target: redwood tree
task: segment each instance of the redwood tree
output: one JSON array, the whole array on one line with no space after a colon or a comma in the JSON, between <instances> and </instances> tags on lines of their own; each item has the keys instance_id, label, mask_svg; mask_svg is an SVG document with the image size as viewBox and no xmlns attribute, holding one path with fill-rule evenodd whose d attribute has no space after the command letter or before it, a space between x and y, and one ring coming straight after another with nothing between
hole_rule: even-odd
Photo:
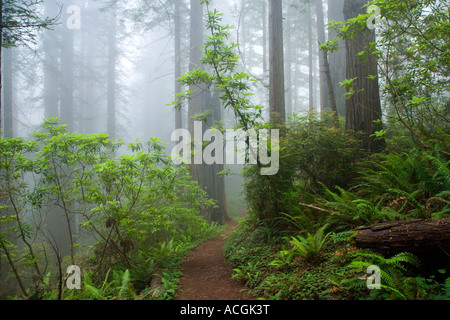
<instances>
[{"instance_id":1,"label":"redwood tree","mask_svg":"<svg viewBox=\"0 0 450 320\"><path fill-rule=\"evenodd\" d=\"M270 115L271 121L274 121L278 123L284 123L286 119L285 108L284 57L283 43L284 45L283 36L283 21L282 0L269 0L269 36L270 52L269 56L270 64Z\"/></svg>"},{"instance_id":2,"label":"redwood tree","mask_svg":"<svg viewBox=\"0 0 450 320\"><path fill-rule=\"evenodd\" d=\"M382 140L377 140L373 137L374 133L380 129L375 123L382 118L378 78L378 71L377 62L373 57L369 56L363 59L358 54L364 51L369 45L375 41L375 30L366 28L357 32L355 36L346 38L346 43L347 79L352 79L352 84L347 86L351 94L346 102L346 131L362 132L361 143L362 147L373 152L379 151L383 144ZM361 14L366 14L367 10L364 6L367 4L368 0L346 0L344 7L344 16L346 20L356 17Z\"/></svg>"}]
</instances>

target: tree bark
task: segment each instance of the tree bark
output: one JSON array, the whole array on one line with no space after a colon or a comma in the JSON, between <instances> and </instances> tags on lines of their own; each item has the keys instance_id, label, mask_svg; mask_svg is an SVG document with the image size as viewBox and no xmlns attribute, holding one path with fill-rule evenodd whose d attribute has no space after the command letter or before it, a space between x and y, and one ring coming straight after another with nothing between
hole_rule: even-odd
<instances>
[{"instance_id":1,"label":"tree bark","mask_svg":"<svg viewBox=\"0 0 450 320\"><path fill-rule=\"evenodd\" d=\"M59 102L59 90L58 81L59 73L58 54L56 34L54 31L49 30L45 30L44 33L43 45L44 51L44 90L43 94L44 104L44 115L45 119L55 118L59 118L59 110L58 106ZM45 16L52 16L56 13L57 6L47 1L45 3Z\"/></svg>"},{"instance_id":2,"label":"tree bark","mask_svg":"<svg viewBox=\"0 0 450 320\"><path fill-rule=\"evenodd\" d=\"M0 136L3 136L2 123L2 74L0 69ZM0 67L2 64L2 60L3 42L3 27L1 22L0 25ZM3 0L0 0L0 22L4 21L3 20Z\"/></svg>"},{"instance_id":3,"label":"tree bark","mask_svg":"<svg viewBox=\"0 0 450 320\"><path fill-rule=\"evenodd\" d=\"M10 138L14 137L14 119L13 115L14 111L13 102L13 66L14 60L13 55L14 47L3 49L3 96L4 130L4 137Z\"/></svg>"},{"instance_id":4,"label":"tree bark","mask_svg":"<svg viewBox=\"0 0 450 320\"><path fill-rule=\"evenodd\" d=\"M326 72L324 52L319 48L320 81L320 108L321 112L325 112L327 109L327 85ZM316 8L317 24L317 28L318 40L320 45L325 43L325 33L324 18L323 5L322 0L315 0Z\"/></svg>"},{"instance_id":5,"label":"tree bark","mask_svg":"<svg viewBox=\"0 0 450 320\"><path fill-rule=\"evenodd\" d=\"M291 25L292 23L291 15L292 13L288 10L286 14L287 15L286 22L286 31L285 36L286 34L285 41L286 45L285 62L285 72L286 92L285 96L286 102L285 108L287 116L293 114L293 108L292 101L294 89L293 85L292 72L293 65L292 58L293 60L292 49L292 37L291 33L292 29Z\"/></svg>"},{"instance_id":6,"label":"tree bark","mask_svg":"<svg viewBox=\"0 0 450 320\"><path fill-rule=\"evenodd\" d=\"M108 78L107 101L107 131L113 141L117 138L116 107L117 109L116 92L116 64L117 56L116 52L117 40L117 25L116 27L117 19L117 4L115 4L111 10L109 35L109 39L108 66Z\"/></svg>"},{"instance_id":7,"label":"tree bark","mask_svg":"<svg viewBox=\"0 0 450 320\"><path fill-rule=\"evenodd\" d=\"M450 253L450 219L422 219L418 220L412 220L388 222L366 227L360 228L355 238L355 245L360 248L368 248L384 254L393 255L402 252L408 252L419 255L444 255L448 256Z\"/></svg>"},{"instance_id":8,"label":"tree bark","mask_svg":"<svg viewBox=\"0 0 450 320\"><path fill-rule=\"evenodd\" d=\"M345 88L340 88L340 83L346 79L346 57L345 44L344 40L338 40L339 47L338 51L329 53L328 58L330 69L333 88L335 95L336 103L339 115L345 118L346 102ZM328 0L328 21L343 22L344 20L343 9L345 0ZM330 34L328 36L329 40L333 39L336 35Z\"/></svg>"},{"instance_id":9,"label":"tree bark","mask_svg":"<svg viewBox=\"0 0 450 320\"><path fill-rule=\"evenodd\" d=\"M270 67L270 120L276 123L284 124L286 120L285 103L285 90L284 67L284 51L283 47L284 43L283 38L283 19L282 0L269 0L269 23Z\"/></svg>"},{"instance_id":10,"label":"tree bark","mask_svg":"<svg viewBox=\"0 0 450 320\"><path fill-rule=\"evenodd\" d=\"M67 28L64 22L61 27L62 40L63 46L61 50L61 71L62 75L61 92L61 97L60 114L62 124L67 124L67 131L74 131L74 31ZM71 5L73 1L64 1L67 7ZM65 17L64 21L66 22L67 16L63 15Z\"/></svg>"},{"instance_id":11,"label":"tree bark","mask_svg":"<svg viewBox=\"0 0 450 320\"><path fill-rule=\"evenodd\" d=\"M328 56L327 52L323 52L323 53L325 69L327 84L329 100L334 119L334 125L337 129L339 126L339 118L336 101L335 98L334 89L332 84L331 73L329 64L328 60Z\"/></svg>"},{"instance_id":12,"label":"tree bark","mask_svg":"<svg viewBox=\"0 0 450 320\"><path fill-rule=\"evenodd\" d=\"M267 39L267 27L268 21L267 23L268 18L267 11L267 3L263 0L262 7L262 18L263 38L262 36L263 44L262 43L263 51L263 76L264 74L265 76L268 71L268 60Z\"/></svg>"},{"instance_id":13,"label":"tree bark","mask_svg":"<svg viewBox=\"0 0 450 320\"><path fill-rule=\"evenodd\" d=\"M190 53L189 70L191 71L201 67L201 58L202 54L201 47L203 43L203 8L199 0L191 0L190 25ZM194 128L195 120L195 116L203 113L203 88L198 85L191 85L189 89L193 93L188 106L188 129L192 138L195 136ZM201 185L203 180L203 164L193 164L189 167L191 168L191 177ZM204 130L203 128L202 133L203 135Z\"/></svg>"},{"instance_id":14,"label":"tree bark","mask_svg":"<svg viewBox=\"0 0 450 320\"><path fill-rule=\"evenodd\" d=\"M181 49L181 0L176 0L175 3L175 35L174 39L175 45L174 43L175 49L175 79L181 78L182 74ZM179 129L183 128L182 109L175 111L175 128ZM175 80L175 94L181 93L182 89L179 81Z\"/></svg>"},{"instance_id":15,"label":"tree bark","mask_svg":"<svg viewBox=\"0 0 450 320\"><path fill-rule=\"evenodd\" d=\"M308 47L309 55L308 59L309 73L309 109L310 113L314 113L316 110L316 108L314 104L314 87L313 66L314 66L313 59L313 48L312 19L311 17L312 13L311 2L308 2L308 14L307 12L308 20Z\"/></svg>"},{"instance_id":16,"label":"tree bark","mask_svg":"<svg viewBox=\"0 0 450 320\"><path fill-rule=\"evenodd\" d=\"M367 29L353 38L346 40L347 72L347 79L352 79L356 78L352 89L354 92L350 99L347 99L346 106L346 130L356 132L362 132L361 143L361 147L375 153L383 148L383 142L374 138L373 135L378 129L374 121L382 119L381 105L380 100L378 77L378 69L376 61L372 57L368 57L367 61L362 61L358 56L359 53L365 50L370 43L375 41L375 34L374 30ZM360 14L365 14L365 8L362 7L367 3L367 0L346 0L344 8L344 16L346 20L357 17ZM370 79L371 75L376 78Z\"/></svg>"}]
</instances>

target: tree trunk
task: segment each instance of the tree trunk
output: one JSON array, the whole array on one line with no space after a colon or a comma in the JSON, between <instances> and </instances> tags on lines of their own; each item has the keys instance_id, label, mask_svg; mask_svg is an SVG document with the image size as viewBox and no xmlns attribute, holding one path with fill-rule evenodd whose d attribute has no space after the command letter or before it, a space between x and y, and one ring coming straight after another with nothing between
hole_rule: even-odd
<instances>
[{"instance_id":1,"label":"tree trunk","mask_svg":"<svg viewBox=\"0 0 450 320\"><path fill-rule=\"evenodd\" d=\"M346 40L347 72L347 79L352 79L356 78L352 89L354 93L350 99L347 99L346 106L346 130L356 132L362 132L361 147L372 152L377 152L382 148L383 142L375 139L372 135L379 129L373 121L382 119L381 105L380 101L378 77L378 70L376 61L370 56L367 61L361 61L357 54L364 51L369 44L375 41L375 31L367 29L363 32L360 32L355 38ZM364 6L368 0L346 0L344 8L344 16L346 20L357 17L360 14L365 14ZM370 80L370 76L375 76L375 79Z\"/></svg>"},{"instance_id":2,"label":"tree trunk","mask_svg":"<svg viewBox=\"0 0 450 320\"><path fill-rule=\"evenodd\" d=\"M338 40L339 50L335 52L330 52L328 57L333 88L335 95L337 109L340 116L345 117L346 101L345 88L341 88L340 83L346 79L346 57L345 44L344 40ZM328 0L328 21L343 22L344 20L343 9L345 0ZM329 40L333 39L335 35L329 33Z\"/></svg>"},{"instance_id":3,"label":"tree trunk","mask_svg":"<svg viewBox=\"0 0 450 320\"><path fill-rule=\"evenodd\" d=\"M4 129L4 137L10 138L14 137L14 131L13 102L13 53L14 47L3 49L3 95Z\"/></svg>"},{"instance_id":4,"label":"tree trunk","mask_svg":"<svg viewBox=\"0 0 450 320\"><path fill-rule=\"evenodd\" d=\"M100 107L97 101L99 101L98 94L99 82L96 78L96 69L99 63L97 60L100 55L100 51L99 44L97 40L97 28L96 13L99 8L99 4L91 0L84 0L83 4L84 12L83 16L82 39L81 50L83 54L83 69L81 73L85 75L80 90L82 99L80 107L80 132L87 134L98 133L99 124L97 119L100 118L99 111Z\"/></svg>"},{"instance_id":5,"label":"tree trunk","mask_svg":"<svg viewBox=\"0 0 450 320\"><path fill-rule=\"evenodd\" d=\"M44 90L43 94L44 106L44 115L45 119L55 118L59 118L59 110L58 106L59 102L59 92L58 79L59 73L57 41L55 31L45 30L44 33L43 45L44 51ZM47 1L45 3L45 16L52 16L56 15L57 6Z\"/></svg>"},{"instance_id":6,"label":"tree trunk","mask_svg":"<svg viewBox=\"0 0 450 320\"><path fill-rule=\"evenodd\" d=\"M269 0L269 22L270 66L270 120L276 123L284 124L286 120L285 105L284 58L284 52L283 47L284 43L283 38L283 19L282 0Z\"/></svg>"},{"instance_id":7,"label":"tree trunk","mask_svg":"<svg viewBox=\"0 0 450 320\"><path fill-rule=\"evenodd\" d=\"M191 71L201 67L201 60L202 52L201 47L203 43L203 8L199 0L191 0L191 10L190 17L191 21L190 38L190 57L189 70ZM188 120L188 130L193 138L195 135L194 128L195 116L203 113L203 87L196 85L191 85L189 89L191 91L195 91L189 101ZM194 180L199 182L200 185L202 185L201 181L203 180L203 164L193 164L190 166L191 170L191 175ZM204 130L202 130L203 135Z\"/></svg>"},{"instance_id":8,"label":"tree trunk","mask_svg":"<svg viewBox=\"0 0 450 320\"><path fill-rule=\"evenodd\" d=\"M326 71L324 53L319 47L319 56L320 76L319 74L320 80L320 108L321 112L325 112L328 108L327 107L327 86ZM325 35L324 18L323 5L322 0L315 0L316 5L317 27L318 41L320 45L325 44Z\"/></svg>"},{"instance_id":9,"label":"tree trunk","mask_svg":"<svg viewBox=\"0 0 450 320\"><path fill-rule=\"evenodd\" d=\"M450 219L421 219L419 220L412 220L388 222L361 228L358 232L355 238L355 245L360 248L368 248L384 254L393 255L402 252L408 252L419 255L431 255L450 254Z\"/></svg>"},{"instance_id":10,"label":"tree trunk","mask_svg":"<svg viewBox=\"0 0 450 320\"><path fill-rule=\"evenodd\" d=\"M312 13L311 2L308 2L308 14L307 12L308 20L308 47L309 55L308 59L309 73L309 109L310 113L315 113L316 109L314 105L314 84L313 69L314 65L313 60L313 48L312 19L311 17Z\"/></svg>"},{"instance_id":11,"label":"tree trunk","mask_svg":"<svg viewBox=\"0 0 450 320\"><path fill-rule=\"evenodd\" d=\"M63 46L61 52L61 70L62 74L60 115L62 124L67 124L67 131L74 131L74 31L68 28L64 22L61 27L62 40ZM73 1L65 1L65 6L70 6ZM66 21L68 17L64 15L62 16L65 17L64 21Z\"/></svg>"},{"instance_id":12,"label":"tree trunk","mask_svg":"<svg viewBox=\"0 0 450 320\"><path fill-rule=\"evenodd\" d=\"M116 25L117 19L117 5L115 4L111 10L110 24L109 33L109 38L108 67L108 77L107 100L107 131L111 138L111 139L115 140L117 138L116 109L116 62L117 58L116 49L117 38L116 40L117 33L117 29Z\"/></svg>"},{"instance_id":13,"label":"tree trunk","mask_svg":"<svg viewBox=\"0 0 450 320\"><path fill-rule=\"evenodd\" d=\"M328 60L328 56L327 52L323 52L325 69L327 84L329 100L334 119L334 125L337 129L339 126L339 117L335 98L334 89L332 83L330 68Z\"/></svg>"},{"instance_id":14,"label":"tree trunk","mask_svg":"<svg viewBox=\"0 0 450 320\"><path fill-rule=\"evenodd\" d=\"M224 224L231 220L227 206L225 190L225 176L218 174L224 170L224 164L214 164L203 167L206 175L204 183L206 191L211 199L217 200L217 208L211 209L210 213L208 218L210 222L216 222L220 224ZM208 123L209 126L214 126L216 122L222 121L222 111L220 97L216 91L212 96L209 92L204 95L205 99L205 106L211 106L211 120L214 123Z\"/></svg>"},{"instance_id":15,"label":"tree trunk","mask_svg":"<svg viewBox=\"0 0 450 320\"><path fill-rule=\"evenodd\" d=\"M286 22L286 49L285 70L286 92L285 96L286 102L285 108L287 116L293 114L293 108L292 101L294 89L293 87L292 74L293 63L292 60L293 55L292 54L292 45L291 32L292 28L291 26L292 22L291 15L292 14L289 10L286 14L287 15Z\"/></svg>"},{"instance_id":16,"label":"tree trunk","mask_svg":"<svg viewBox=\"0 0 450 320\"><path fill-rule=\"evenodd\" d=\"M2 64L2 60L3 42L3 23L2 25L3 19L3 0L0 0L0 48L0 67ZM2 74L0 69L0 136L3 136L2 123Z\"/></svg>"},{"instance_id":17,"label":"tree trunk","mask_svg":"<svg viewBox=\"0 0 450 320\"><path fill-rule=\"evenodd\" d=\"M265 76L268 71L268 60L267 39L267 19L268 21L267 12L267 5L266 1L263 1L262 6L262 15L263 35L262 39L263 41L263 46L262 44L263 50L263 76L264 74Z\"/></svg>"},{"instance_id":18,"label":"tree trunk","mask_svg":"<svg viewBox=\"0 0 450 320\"><path fill-rule=\"evenodd\" d=\"M175 34L174 40L175 44L175 79L181 78L182 74L181 49L181 0L175 0ZM175 128L179 129L183 128L182 109L175 111ZM180 85L179 81L175 80L175 94L181 93L182 89L181 85Z\"/></svg>"}]
</instances>

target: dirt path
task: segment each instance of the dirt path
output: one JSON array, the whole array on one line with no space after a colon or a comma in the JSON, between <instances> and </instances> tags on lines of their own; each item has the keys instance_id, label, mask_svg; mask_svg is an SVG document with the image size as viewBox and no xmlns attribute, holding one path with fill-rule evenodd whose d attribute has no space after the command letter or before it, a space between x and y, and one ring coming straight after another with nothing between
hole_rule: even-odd
<instances>
[{"instance_id":1,"label":"dirt path","mask_svg":"<svg viewBox=\"0 0 450 320\"><path fill-rule=\"evenodd\" d=\"M183 273L176 300L252 300L240 291L245 287L236 280L232 278L233 271L231 267L225 260L223 254L223 249L226 238L237 224L233 221L224 233L215 238L201 244L188 255L183 264Z\"/></svg>"}]
</instances>

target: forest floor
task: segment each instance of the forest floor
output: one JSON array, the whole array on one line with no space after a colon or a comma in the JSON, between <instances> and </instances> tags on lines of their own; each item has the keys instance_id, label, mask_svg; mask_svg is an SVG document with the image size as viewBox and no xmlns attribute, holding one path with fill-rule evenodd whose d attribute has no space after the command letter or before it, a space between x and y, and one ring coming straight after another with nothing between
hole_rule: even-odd
<instances>
[{"instance_id":1,"label":"forest floor","mask_svg":"<svg viewBox=\"0 0 450 320\"><path fill-rule=\"evenodd\" d=\"M223 250L226 237L228 237L238 222L229 222L228 228L220 235L208 241L203 243L193 250L185 259L182 266L183 275L180 280L180 285L178 289L178 294L175 300L253 300L253 298L243 293L244 285L237 280L232 278L233 270L224 257Z\"/></svg>"}]
</instances>

